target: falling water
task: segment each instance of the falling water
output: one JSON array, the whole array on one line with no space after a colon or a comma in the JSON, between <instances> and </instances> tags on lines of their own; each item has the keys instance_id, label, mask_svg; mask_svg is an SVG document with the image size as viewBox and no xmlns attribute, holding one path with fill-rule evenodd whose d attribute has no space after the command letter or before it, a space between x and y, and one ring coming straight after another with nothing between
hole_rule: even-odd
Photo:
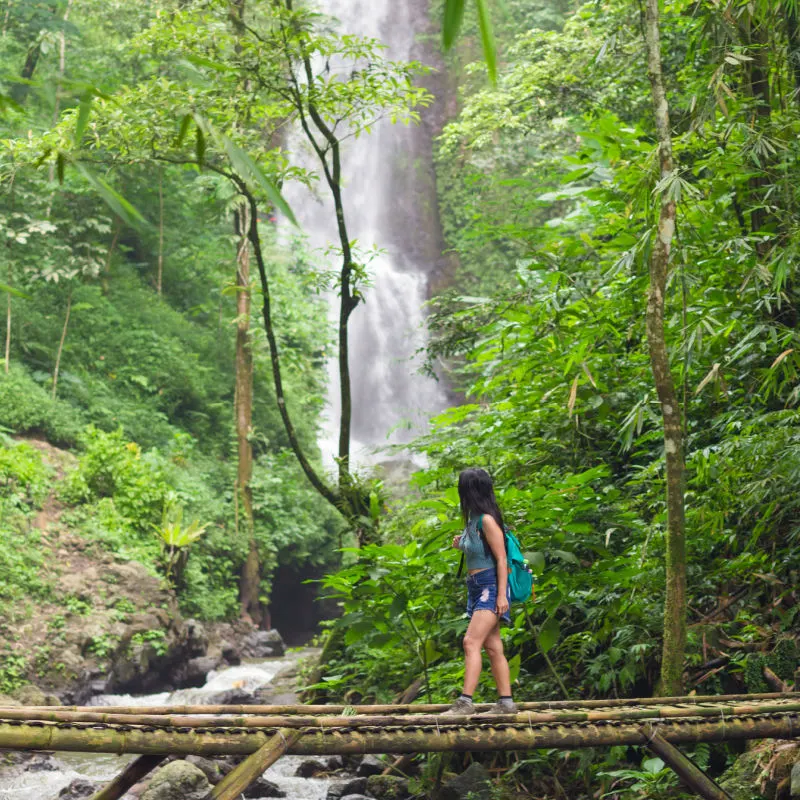
<instances>
[{"instance_id":1,"label":"falling water","mask_svg":"<svg viewBox=\"0 0 800 800\"><path fill-rule=\"evenodd\" d=\"M430 279L441 264L441 246L431 165L430 132L427 127L392 125L387 119L377 124L370 135L346 141L343 151L344 205L351 239L357 239L362 252L376 248L381 252L370 264L371 286L350 320L350 354L352 397L352 454L356 463L374 460L374 450L382 445L404 443L425 430L430 416L445 406L444 392L436 381L418 372L426 340L424 307ZM317 0L318 9L338 22L339 31L375 38L387 46L386 57L400 61L426 59L418 40L428 27L427 2L414 0ZM288 189L288 198L316 254L338 245L333 208L322 185L315 195L295 185ZM321 444L327 463L331 463L338 446L338 426L341 407L337 359L329 360L329 413ZM309 154L300 157L310 169L318 167ZM303 145L298 135L291 145L299 154ZM332 312L338 298L332 297Z\"/></svg>"}]
</instances>

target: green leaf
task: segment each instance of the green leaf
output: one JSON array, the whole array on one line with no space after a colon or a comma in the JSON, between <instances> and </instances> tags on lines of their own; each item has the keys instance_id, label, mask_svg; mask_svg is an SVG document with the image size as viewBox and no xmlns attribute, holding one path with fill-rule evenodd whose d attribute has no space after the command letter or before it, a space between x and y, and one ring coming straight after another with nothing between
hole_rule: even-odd
<instances>
[{"instance_id":1,"label":"green leaf","mask_svg":"<svg viewBox=\"0 0 800 800\"><path fill-rule=\"evenodd\" d=\"M192 114L186 114L182 119L177 139L174 145L178 148L182 147L188 133L189 127L193 119Z\"/></svg>"},{"instance_id":2,"label":"green leaf","mask_svg":"<svg viewBox=\"0 0 800 800\"><path fill-rule=\"evenodd\" d=\"M545 565L545 558L543 552L539 551L535 551L525 554L525 556L528 560L529 565L534 575L540 575L544 571Z\"/></svg>"},{"instance_id":3,"label":"green leaf","mask_svg":"<svg viewBox=\"0 0 800 800\"><path fill-rule=\"evenodd\" d=\"M147 224L145 219L134 206L117 192L104 180L95 174L84 165L79 162L75 162L75 166L111 209L125 222L132 227L143 226Z\"/></svg>"},{"instance_id":4,"label":"green leaf","mask_svg":"<svg viewBox=\"0 0 800 800\"><path fill-rule=\"evenodd\" d=\"M539 631L538 640L539 647L542 653L547 653L554 647L558 640L560 635L560 627L555 618L551 617L543 624Z\"/></svg>"},{"instance_id":5,"label":"green leaf","mask_svg":"<svg viewBox=\"0 0 800 800\"><path fill-rule=\"evenodd\" d=\"M75 145L79 145L87 127L94 95L88 91L83 93L80 99L74 136Z\"/></svg>"},{"instance_id":6,"label":"green leaf","mask_svg":"<svg viewBox=\"0 0 800 800\"><path fill-rule=\"evenodd\" d=\"M521 665L521 654L518 653L508 660L510 675L510 681L512 684L516 682L519 676Z\"/></svg>"},{"instance_id":7,"label":"green leaf","mask_svg":"<svg viewBox=\"0 0 800 800\"><path fill-rule=\"evenodd\" d=\"M226 64L214 61L197 55L187 54L184 59L195 66L205 67L218 72L231 72L234 68Z\"/></svg>"},{"instance_id":8,"label":"green leaf","mask_svg":"<svg viewBox=\"0 0 800 800\"><path fill-rule=\"evenodd\" d=\"M198 116L194 116L198 126L198 133L203 127L216 140L226 153L234 169L242 180L261 189L276 209L289 219L292 224L300 227L290 207L281 194L277 187L270 181L256 162L251 158L249 154L233 142L229 137L218 131L206 120Z\"/></svg>"},{"instance_id":9,"label":"green leaf","mask_svg":"<svg viewBox=\"0 0 800 800\"><path fill-rule=\"evenodd\" d=\"M496 45L486 0L476 0L479 22L482 43L489 76L492 84L496 84L497 76L496 49Z\"/></svg>"},{"instance_id":10,"label":"green leaf","mask_svg":"<svg viewBox=\"0 0 800 800\"><path fill-rule=\"evenodd\" d=\"M196 131L195 149L197 160L200 165L203 165L205 160L206 144L205 136L202 129L198 123Z\"/></svg>"},{"instance_id":11,"label":"green leaf","mask_svg":"<svg viewBox=\"0 0 800 800\"><path fill-rule=\"evenodd\" d=\"M445 49L450 49L453 45L459 33L463 20L465 5L465 0L446 0L444 12L443 31L443 42Z\"/></svg>"},{"instance_id":12,"label":"green leaf","mask_svg":"<svg viewBox=\"0 0 800 800\"><path fill-rule=\"evenodd\" d=\"M24 293L19 290L5 284L0 283L0 291L23 299L31 299L30 296Z\"/></svg>"}]
</instances>

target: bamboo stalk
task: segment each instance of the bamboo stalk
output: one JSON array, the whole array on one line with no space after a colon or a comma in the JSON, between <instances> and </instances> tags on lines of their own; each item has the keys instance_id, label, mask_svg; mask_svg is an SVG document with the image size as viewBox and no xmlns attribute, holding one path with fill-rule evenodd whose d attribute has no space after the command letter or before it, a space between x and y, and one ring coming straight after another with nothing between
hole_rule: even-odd
<instances>
[{"instance_id":1,"label":"bamboo stalk","mask_svg":"<svg viewBox=\"0 0 800 800\"><path fill-rule=\"evenodd\" d=\"M163 755L142 755L133 761L115 778L106 786L93 795L89 800L119 800L127 791L151 772L165 759Z\"/></svg>"},{"instance_id":2,"label":"bamboo stalk","mask_svg":"<svg viewBox=\"0 0 800 800\"><path fill-rule=\"evenodd\" d=\"M319 714L330 716L342 713L346 710L350 714L379 714L383 713L400 714L435 713L447 710L451 704L413 704L358 705L354 706L338 705L197 705L149 706L135 707L135 712L148 715L203 714L314 715ZM534 701L517 704L521 710L545 710L565 708L584 708L591 709L636 706L693 705L713 703L747 702L765 700L800 700L800 692L772 692L774 693L751 694L679 696L655 698L606 699L557 701ZM30 706L28 710L61 711L99 713L129 713L132 707L124 706ZM492 704L475 704L479 710L488 710ZM0 708L0 715L7 709Z\"/></svg>"},{"instance_id":3,"label":"bamboo stalk","mask_svg":"<svg viewBox=\"0 0 800 800\"><path fill-rule=\"evenodd\" d=\"M470 717L446 716L436 714L402 715L315 716L207 715L164 715L128 714L52 711L43 710L32 713L23 707L0 712L8 720L29 720L65 723L83 723L178 728L344 728L422 726L452 727L464 725ZM578 722L600 722L699 717L729 719L734 717L773 713L777 714L800 713L800 702L769 703L764 702L738 705L718 706L653 706L602 710L526 711L491 716L491 724L566 724ZM486 724L487 720L477 720Z\"/></svg>"},{"instance_id":4,"label":"bamboo stalk","mask_svg":"<svg viewBox=\"0 0 800 800\"><path fill-rule=\"evenodd\" d=\"M490 751L524 751L543 748L575 749L619 745L645 746L648 740L639 724L576 724L570 725L529 725L501 728L488 727L435 729L342 731L306 730L288 750L289 754L307 756L359 754ZM33 725L0 723L0 749L60 751L218 756L252 754L271 738L266 731L229 732L207 732L101 728L73 728L45 722ZM665 720L659 724L659 736L673 744L770 738L789 739L800 737L800 713L777 717L761 717L708 722L693 720Z\"/></svg>"},{"instance_id":5,"label":"bamboo stalk","mask_svg":"<svg viewBox=\"0 0 800 800\"><path fill-rule=\"evenodd\" d=\"M732 800L731 796L722 789L712 780L684 754L676 747L663 739L649 724L645 729L648 739L648 747L662 759L678 776L683 783L690 789L706 800Z\"/></svg>"},{"instance_id":6,"label":"bamboo stalk","mask_svg":"<svg viewBox=\"0 0 800 800\"><path fill-rule=\"evenodd\" d=\"M213 800L235 800L252 785L255 780L270 766L278 760L301 735L301 731L279 730L274 736L225 777L215 788L212 794Z\"/></svg>"}]
</instances>

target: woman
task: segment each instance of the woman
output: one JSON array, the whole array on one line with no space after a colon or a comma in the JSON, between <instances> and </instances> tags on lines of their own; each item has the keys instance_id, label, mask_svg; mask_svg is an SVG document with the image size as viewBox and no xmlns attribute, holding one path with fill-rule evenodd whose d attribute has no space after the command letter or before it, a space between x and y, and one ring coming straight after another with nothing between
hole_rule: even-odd
<instances>
[{"instance_id":1,"label":"woman","mask_svg":"<svg viewBox=\"0 0 800 800\"><path fill-rule=\"evenodd\" d=\"M465 674L462 694L445 713L449 715L471 715L475 713L473 694L478 684L482 666L482 649L486 650L500 698L486 714L516 713L517 708L512 699L508 661L505 657L500 632L500 621L510 624L508 577L503 518L496 500L491 477L483 469L468 469L460 472L458 488L461 508L466 526L463 533L453 538L453 546L465 554L468 573L466 581L468 590L467 611L470 620L463 642L465 657Z\"/></svg>"}]
</instances>

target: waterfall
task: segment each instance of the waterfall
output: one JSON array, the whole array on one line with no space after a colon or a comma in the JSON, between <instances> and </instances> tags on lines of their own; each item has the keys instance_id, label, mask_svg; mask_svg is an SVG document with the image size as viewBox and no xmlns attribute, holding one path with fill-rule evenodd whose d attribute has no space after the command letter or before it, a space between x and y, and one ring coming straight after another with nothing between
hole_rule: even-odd
<instances>
[{"instance_id":1,"label":"waterfall","mask_svg":"<svg viewBox=\"0 0 800 800\"><path fill-rule=\"evenodd\" d=\"M372 462L374 449L383 445L405 443L426 429L430 416L446 406L444 389L433 379L418 373L426 340L424 307L431 279L441 267L441 243L431 160L430 124L419 126L392 125L388 120L378 123L370 134L343 144L344 207L351 239L357 239L361 253L377 247L382 253L370 263L371 284L350 319L350 358L352 405L351 452L355 465ZM393 61L426 60L418 39L429 25L426 0L316 0L316 8L333 19L341 32L371 37L387 46L386 56ZM296 185L287 187L288 198L315 255L339 246L332 202L322 181L314 193ZM321 444L326 464L331 465L338 448L338 426L341 407L338 363L335 357L328 360L328 406ZM294 135L290 147L307 168L320 170L300 135ZM332 316L338 314L338 296L330 300Z\"/></svg>"}]
</instances>

